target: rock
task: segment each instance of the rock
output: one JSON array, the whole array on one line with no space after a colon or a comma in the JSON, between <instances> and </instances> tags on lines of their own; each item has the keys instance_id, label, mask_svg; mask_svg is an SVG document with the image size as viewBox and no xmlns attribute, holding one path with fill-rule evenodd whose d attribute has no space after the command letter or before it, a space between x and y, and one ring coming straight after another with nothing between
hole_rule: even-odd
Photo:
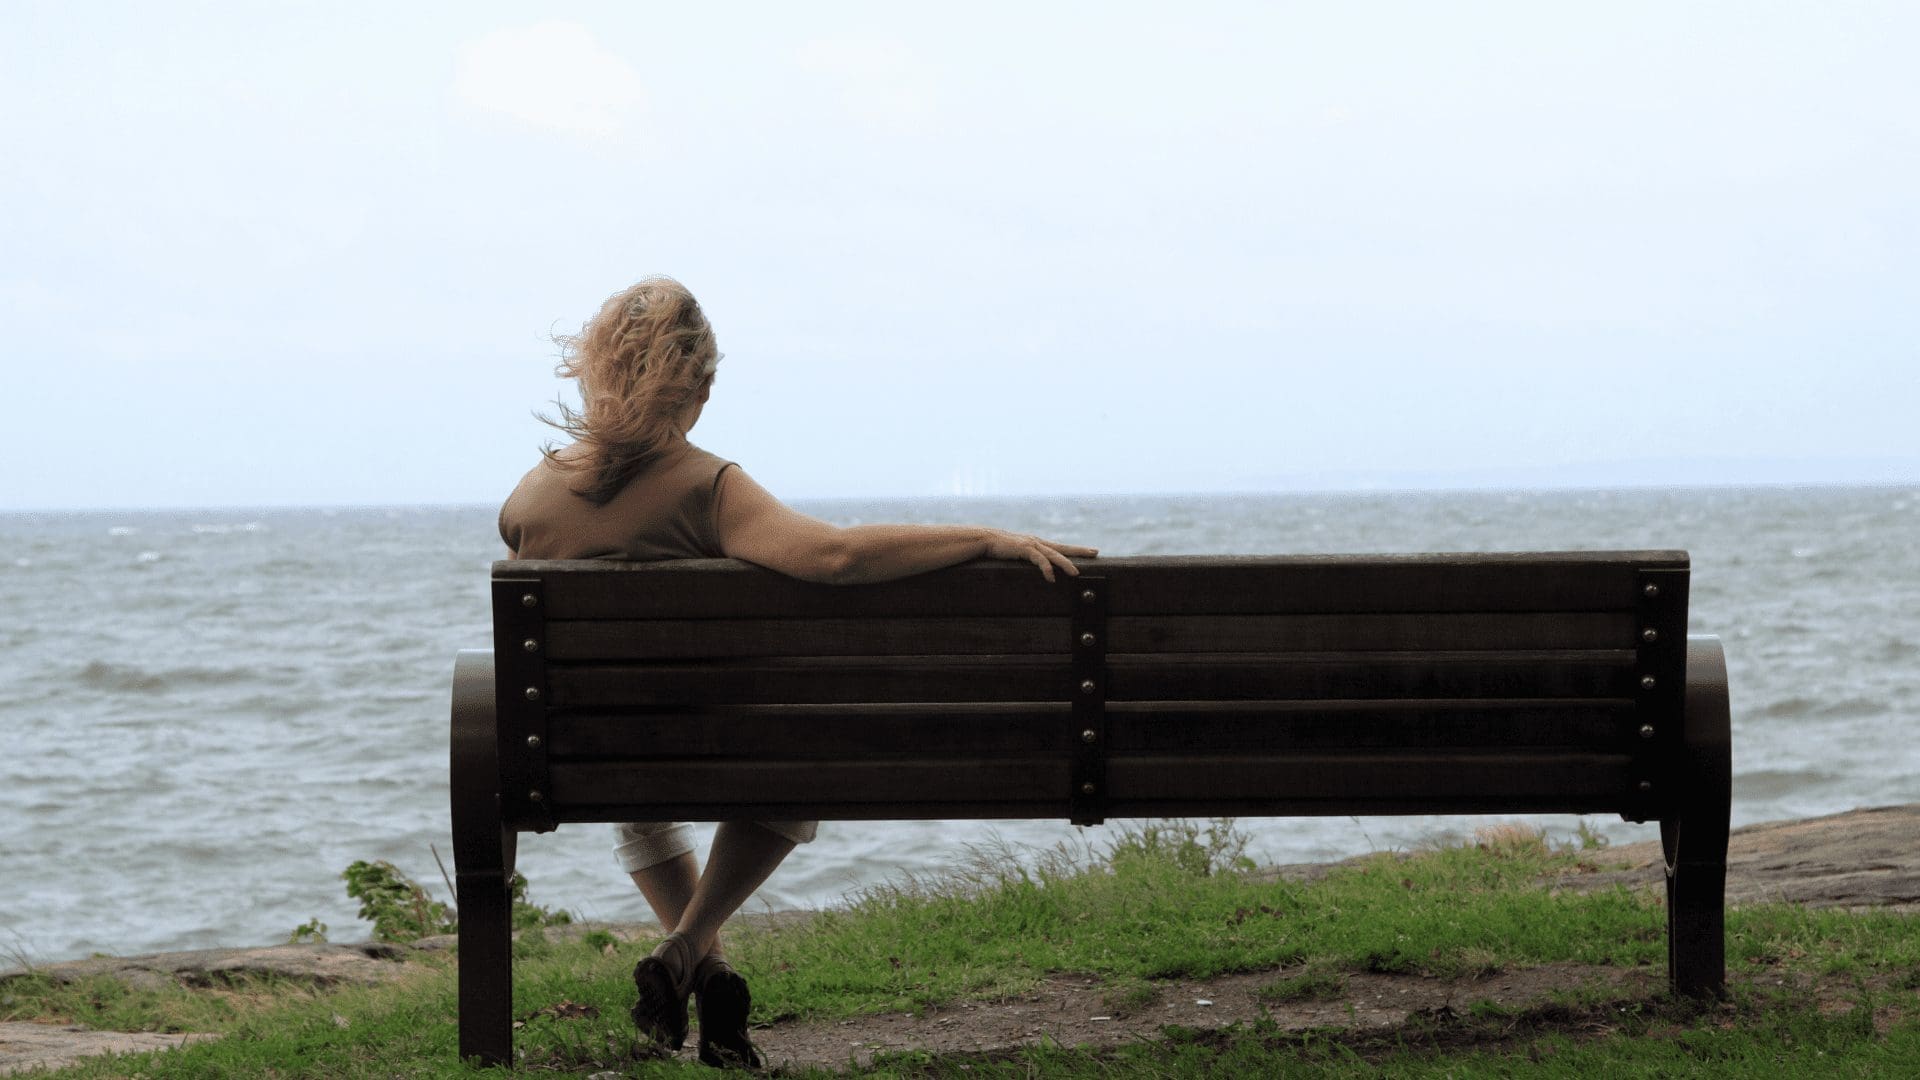
<instances>
[{"instance_id":1,"label":"rock","mask_svg":"<svg viewBox=\"0 0 1920 1080\"><path fill-rule=\"evenodd\" d=\"M1920 910L1920 827L1920 804L1854 810L1817 818L1750 825L1734 830L1729 838L1727 903L1789 902L1807 906L1902 911ZM1562 877L1558 886L1582 891L1623 884L1631 887L1664 888L1664 855L1657 839L1597 851L1589 861L1603 866L1602 871Z\"/></svg>"},{"instance_id":2,"label":"rock","mask_svg":"<svg viewBox=\"0 0 1920 1080\"><path fill-rule=\"evenodd\" d=\"M0 1075L42 1068L59 1068L74 1064L84 1057L98 1054L143 1052L169 1048L219 1037L211 1034L169 1034L96 1031L73 1025L20 1022L0 1022Z\"/></svg>"},{"instance_id":3,"label":"rock","mask_svg":"<svg viewBox=\"0 0 1920 1080\"><path fill-rule=\"evenodd\" d=\"M201 950L130 957L98 957L0 973L0 984L31 974L44 975L64 984L96 976L111 976L136 989L156 989L179 985L202 987L228 985L251 978L266 977L309 982L319 987L346 984L370 985L386 981L401 972L406 949L389 943L370 942L354 944L291 944L251 948Z\"/></svg>"},{"instance_id":4,"label":"rock","mask_svg":"<svg viewBox=\"0 0 1920 1080\"><path fill-rule=\"evenodd\" d=\"M1860 809L1814 818L1749 825L1733 830L1729 839L1727 903L1791 902L1811 907L1882 908L1897 911L1920 910L1920 846L1912 838L1920 835L1920 804ZM1664 858L1658 838L1592 851L1587 856L1588 869L1558 877L1554 886L1582 892L1619 885L1664 890ZM1274 865L1255 872L1259 880L1310 884L1335 868L1381 860L1380 852L1331 863ZM1648 833L1658 832L1649 822ZM1407 857L1393 852L1386 857Z\"/></svg>"}]
</instances>

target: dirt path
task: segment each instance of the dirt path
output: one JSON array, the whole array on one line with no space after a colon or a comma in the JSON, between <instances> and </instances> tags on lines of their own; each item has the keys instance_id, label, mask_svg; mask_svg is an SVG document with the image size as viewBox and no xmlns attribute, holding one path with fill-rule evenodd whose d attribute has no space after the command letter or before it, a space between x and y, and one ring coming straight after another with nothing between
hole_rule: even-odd
<instances>
[{"instance_id":1,"label":"dirt path","mask_svg":"<svg viewBox=\"0 0 1920 1080\"><path fill-rule=\"evenodd\" d=\"M1506 971L1484 979L1437 979L1385 974L1349 974L1343 992L1326 1000L1276 1002L1261 998L1259 990L1302 971L1299 967L1197 980L1171 980L1154 985L1155 998L1130 1010L1117 1011L1103 1002L1103 984L1092 976L1055 976L1027 995L1003 1001L963 1003L918 1015L893 1013L848 1020L773 1025L754 1034L771 1065L831 1067L870 1062L880 1052L924 1051L942 1054L993 1054L1044 1042L1070 1046L1110 1047L1157 1038L1167 1024L1207 1032L1266 1018L1287 1032L1330 1028L1359 1032L1392 1030L1423 1018L1446 1017L1483 1001L1518 1009L1538 1004L1557 992L1588 988L1612 998L1647 998L1665 984L1663 973L1569 964Z\"/></svg>"},{"instance_id":2,"label":"dirt path","mask_svg":"<svg viewBox=\"0 0 1920 1080\"><path fill-rule=\"evenodd\" d=\"M203 1034L130 1033L98 1031L70 1024L45 1024L25 1022L0 1022L0 1076L37 1068L65 1067L91 1055L107 1053L132 1053L172 1048L218 1036Z\"/></svg>"}]
</instances>

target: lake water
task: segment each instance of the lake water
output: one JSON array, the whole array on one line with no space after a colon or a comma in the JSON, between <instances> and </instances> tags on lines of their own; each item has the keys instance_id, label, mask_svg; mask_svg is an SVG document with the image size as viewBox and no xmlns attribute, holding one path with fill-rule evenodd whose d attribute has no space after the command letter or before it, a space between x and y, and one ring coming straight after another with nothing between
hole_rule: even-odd
<instances>
[{"instance_id":1,"label":"lake water","mask_svg":"<svg viewBox=\"0 0 1920 1080\"><path fill-rule=\"evenodd\" d=\"M0 949L43 963L77 956L272 942L315 915L342 941L366 936L338 875L354 859L387 858L444 897L431 846L451 865L446 784L447 689L455 650L489 642L488 566L500 553L492 508L0 514L0 893ZM834 522L976 521L1099 546L1106 555L1685 548L1694 556L1691 628L1726 640L1733 690L1735 824L1920 800L1920 746L1907 737L1920 713L1920 487L1820 487L1509 493L914 500L801 504ZM1081 835L1063 822L826 823L754 902L777 908L830 905L850 890L904 873L935 872L987 837L1043 847ZM644 903L611 861L606 825L522 837L520 863L536 901L605 920L646 918ZM1247 821L1256 857L1277 863L1326 859L1469 832L1487 818L1338 818ZM1596 818L1588 823L1620 841L1653 837L1655 828ZM1576 818L1537 818L1556 832L1572 831Z\"/></svg>"}]
</instances>

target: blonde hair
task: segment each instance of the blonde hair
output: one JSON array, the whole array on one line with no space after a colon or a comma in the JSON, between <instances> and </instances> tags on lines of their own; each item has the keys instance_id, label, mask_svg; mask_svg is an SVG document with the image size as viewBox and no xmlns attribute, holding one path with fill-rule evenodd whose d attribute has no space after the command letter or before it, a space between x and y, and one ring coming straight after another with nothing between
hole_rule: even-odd
<instances>
[{"instance_id":1,"label":"blonde hair","mask_svg":"<svg viewBox=\"0 0 1920 1080\"><path fill-rule=\"evenodd\" d=\"M562 353L555 375L577 379L582 405L577 411L558 401L559 419L539 418L573 437L579 452L563 457L551 445L541 451L554 468L586 474L584 486L575 486L576 493L599 506L607 503L681 432L678 421L709 384L719 356L711 327L691 292L671 277L649 277L610 297L576 335L555 336Z\"/></svg>"}]
</instances>

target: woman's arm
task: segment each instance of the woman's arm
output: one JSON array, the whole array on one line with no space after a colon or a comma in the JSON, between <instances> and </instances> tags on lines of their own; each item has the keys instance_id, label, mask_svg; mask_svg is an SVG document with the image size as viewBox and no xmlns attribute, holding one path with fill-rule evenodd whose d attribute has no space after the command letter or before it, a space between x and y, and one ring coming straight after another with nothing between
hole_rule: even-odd
<instances>
[{"instance_id":1,"label":"woman's arm","mask_svg":"<svg viewBox=\"0 0 1920 1080\"><path fill-rule=\"evenodd\" d=\"M1097 550L978 526L868 525L840 528L790 509L734 466L721 473L716 516L722 550L726 555L805 580L835 584L854 584L893 580L983 557L1032 561L1051 582L1057 568L1072 576L1079 574L1069 556L1093 557Z\"/></svg>"}]
</instances>

